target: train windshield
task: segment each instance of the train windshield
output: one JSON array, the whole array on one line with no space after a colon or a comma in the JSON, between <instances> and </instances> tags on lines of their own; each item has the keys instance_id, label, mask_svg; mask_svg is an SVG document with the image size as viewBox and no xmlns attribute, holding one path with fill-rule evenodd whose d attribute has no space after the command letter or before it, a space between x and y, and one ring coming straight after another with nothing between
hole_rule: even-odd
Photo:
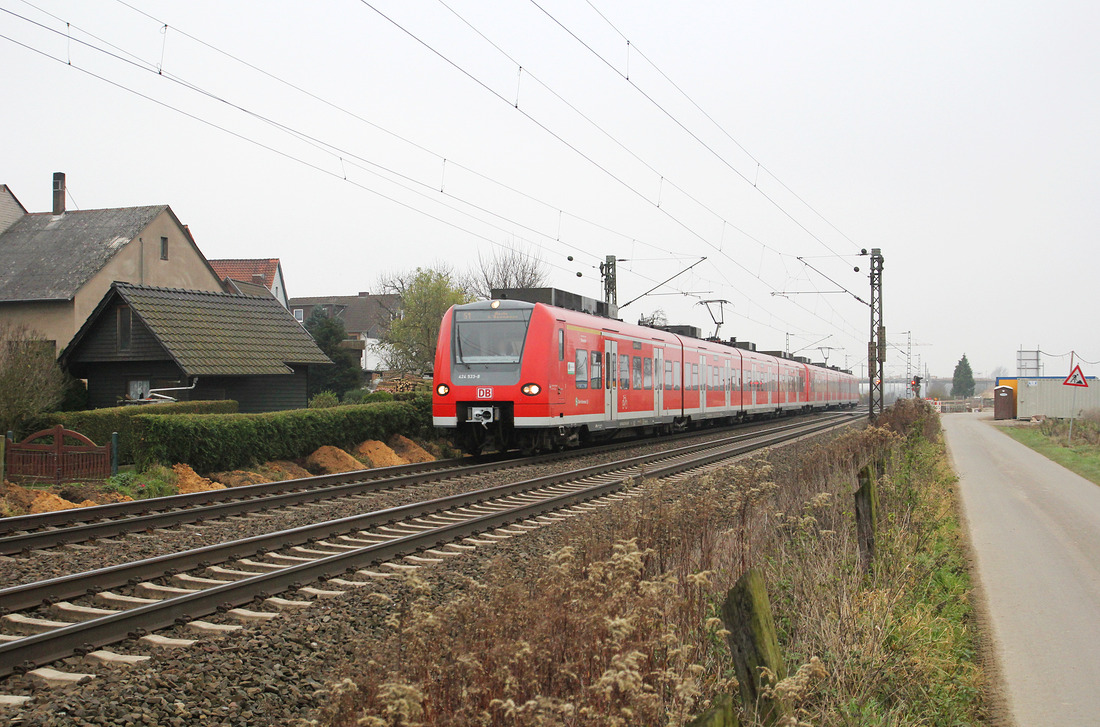
<instances>
[{"instance_id":1,"label":"train windshield","mask_svg":"<svg viewBox=\"0 0 1100 727\"><path fill-rule=\"evenodd\" d=\"M520 363L530 317L531 309L478 309L456 311L454 321L454 338L453 353L455 362L463 364L503 364Z\"/></svg>"}]
</instances>

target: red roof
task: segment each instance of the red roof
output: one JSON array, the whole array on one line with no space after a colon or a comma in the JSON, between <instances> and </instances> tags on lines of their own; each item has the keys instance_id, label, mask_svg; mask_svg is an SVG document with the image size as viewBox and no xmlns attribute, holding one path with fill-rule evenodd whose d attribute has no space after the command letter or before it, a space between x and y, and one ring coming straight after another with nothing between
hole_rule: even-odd
<instances>
[{"instance_id":1,"label":"red roof","mask_svg":"<svg viewBox=\"0 0 1100 727\"><path fill-rule=\"evenodd\" d=\"M231 259L207 260L221 280L230 279L246 282L253 282L253 275L262 275L265 287L271 290L275 281L275 275L280 263L280 259Z\"/></svg>"}]
</instances>

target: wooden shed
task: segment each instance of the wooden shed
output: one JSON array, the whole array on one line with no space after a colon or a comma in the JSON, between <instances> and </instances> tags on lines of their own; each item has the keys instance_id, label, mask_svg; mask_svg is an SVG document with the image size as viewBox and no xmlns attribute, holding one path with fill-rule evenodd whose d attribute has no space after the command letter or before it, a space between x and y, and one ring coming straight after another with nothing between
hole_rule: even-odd
<instances>
[{"instance_id":1,"label":"wooden shed","mask_svg":"<svg viewBox=\"0 0 1100 727\"><path fill-rule=\"evenodd\" d=\"M242 412L257 412L306 407L309 369L332 364L306 331L280 303L272 298L139 286L116 282L60 356L60 364L76 377L88 380L88 405L97 408L147 398L158 390L179 400L236 399Z\"/></svg>"}]
</instances>

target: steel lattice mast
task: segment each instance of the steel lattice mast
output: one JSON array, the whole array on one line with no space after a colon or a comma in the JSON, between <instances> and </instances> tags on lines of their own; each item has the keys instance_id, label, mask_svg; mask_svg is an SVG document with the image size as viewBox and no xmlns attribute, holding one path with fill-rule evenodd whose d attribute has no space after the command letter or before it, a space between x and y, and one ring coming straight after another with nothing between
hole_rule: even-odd
<instances>
[{"instance_id":1,"label":"steel lattice mast","mask_svg":"<svg viewBox=\"0 0 1100 727\"><path fill-rule=\"evenodd\" d=\"M872 248L870 280L871 284L870 321L870 336L868 349L869 397L870 408L869 413L871 420L882 414L884 407L884 366L886 355L886 332L883 316L882 285L883 257L879 248Z\"/></svg>"}]
</instances>

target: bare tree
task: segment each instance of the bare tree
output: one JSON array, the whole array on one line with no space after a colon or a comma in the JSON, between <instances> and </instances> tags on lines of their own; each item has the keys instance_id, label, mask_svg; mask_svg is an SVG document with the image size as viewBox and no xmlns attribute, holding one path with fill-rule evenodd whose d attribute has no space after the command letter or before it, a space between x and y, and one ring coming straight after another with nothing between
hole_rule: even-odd
<instances>
[{"instance_id":1,"label":"bare tree","mask_svg":"<svg viewBox=\"0 0 1100 727\"><path fill-rule=\"evenodd\" d=\"M22 324L0 321L0 432L20 430L23 423L34 414L54 408L60 403L64 394L66 383L65 375L56 363L53 343L42 338L37 332Z\"/></svg>"},{"instance_id":2,"label":"bare tree","mask_svg":"<svg viewBox=\"0 0 1100 727\"><path fill-rule=\"evenodd\" d=\"M642 314L639 316L638 325L650 327L661 327L669 325L667 315L663 309L656 309L650 315Z\"/></svg>"},{"instance_id":3,"label":"bare tree","mask_svg":"<svg viewBox=\"0 0 1100 727\"><path fill-rule=\"evenodd\" d=\"M492 289L505 289L545 287L548 283L548 278L543 261L537 252L534 253L511 247L505 249L497 248L489 255L478 254L478 266L468 274L464 282L468 290L479 299L490 299Z\"/></svg>"}]
</instances>

